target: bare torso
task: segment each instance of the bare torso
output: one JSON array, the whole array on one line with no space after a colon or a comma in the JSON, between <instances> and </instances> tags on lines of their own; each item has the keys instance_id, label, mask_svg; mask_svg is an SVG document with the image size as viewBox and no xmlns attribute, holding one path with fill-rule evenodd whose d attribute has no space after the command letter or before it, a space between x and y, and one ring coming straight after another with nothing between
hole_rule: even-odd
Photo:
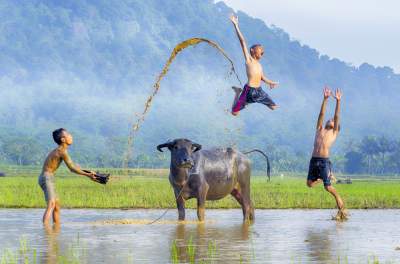
<instances>
[{"instance_id":1,"label":"bare torso","mask_svg":"<svg viewBox=\"0 0 400 264\"><path fill-rule=\"evenodd\" d=\"M257 88L261 86L261 82L263 73L263 70L261 65L257 60L253 59L252 59L247 62L246 63L246 71L248 79L248 84L250 87Z\"/></svg>"},{"instance_id":2,"label":"bare torso","mask_svg":"<svg viewBox=\"0 0 400 264\"><path fill-rule=\"evenodd\" d=\"M313 153L312 152L312 157L315 157L328 158L330 153L329 154L330 148L335 141L337 137L337 134L333 132L335 131L332 129L327 129L323 128L316 131Z\"/></svg>"},{"instance_id":3,"label":"bare torso","mask_svg":"<svg viewBox=\"0 0 400 264\"><path fill-rule=\"evenodd\" d=\"M71 172L89 177L93 180L95 180L95 173L91 171L84 171L80 169L80 167L74 164L69 155L66 147L60 145L60 146L55 149L49 153L45 161L43 166L42 173L47 173L54 174L55 172L59 167L63 160L65 164Z\"/></svg>"},{"instance_id":4,"label":"bare torso","mask_svg":"<svg viewBox=\"0 0 400 264\"><path fill-rule=\"evenodd\" d=\"M47 172L46 173L54 174L54 173L59 167L63 159L63 155L65 155L65 151L67 150L58 147L49 153L44 163L42 171L43 173Z\"/></svg>"}]
</instances>

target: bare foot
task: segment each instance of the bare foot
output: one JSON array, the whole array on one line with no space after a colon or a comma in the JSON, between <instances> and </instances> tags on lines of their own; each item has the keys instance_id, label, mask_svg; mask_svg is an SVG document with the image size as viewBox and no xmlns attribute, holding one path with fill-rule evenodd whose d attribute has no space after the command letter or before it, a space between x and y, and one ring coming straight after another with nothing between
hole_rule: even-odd
<instances>
[{"instance_id":1,"label":"bare foot","mask_svg":"<svg viewBox=\"0 0 400 264\"><path fill-rule=\"evenodd\" d=\"M240 94L242 92L242 88L234 86L232 86L232 88L236 94Z\"/></svg>"},{"instance_id":2,"label":"bare foot","mask_svg":"<svg viewBox=\"0 0 400 264\"><path fill-rule=\"evenodd\" d=\"M279 106L277 105L271 105L273 106L268 106L271 110L275 110L279 108Z\"/></svg>"},{"instance_id":3,"label":"bare foot","mask_svg":"<svg viewBox=\"0 0 400 264\"><path fill-rule=\"evenodd\" d=\"M339 209L335 217L332 218L332 220L340 221L344 221L348 220L348 215L349 217L348 211L345 209Z\"/></svg>"}]
</instances>

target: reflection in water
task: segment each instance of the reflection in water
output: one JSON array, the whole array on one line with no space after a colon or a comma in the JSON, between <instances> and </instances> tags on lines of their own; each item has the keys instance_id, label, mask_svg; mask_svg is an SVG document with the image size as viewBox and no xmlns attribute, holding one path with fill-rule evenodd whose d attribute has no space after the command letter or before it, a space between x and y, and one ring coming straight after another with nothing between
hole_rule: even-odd
<instances>
[{"instance_id":1,"label":"reflection in water","mask_svg":"<svg viewBox=\"0 0 400 264\"><path fill-rule=\"evenodd\" d=\"M336 252L337 248L335 238L338 232L342 227L342 223L335 223L337 224L328 228L312 227L306 231L306 237L305 242L308 248L307 252L311 259L316 261L319 263L325 263L333 261L337 256Z\"/></svg>"},{"instance_id":2,"label":"reflection in water","mask_svg":"<svg viewBox=\"0 0 400 264\"><path fill-rule=\"evenodd\" d=\"M44 226L46 245L45 253L43 256L42 263L52 264L57 263L58 258L59 254L59 249L58 236L60 232L60 224L52 226L50 225L46 225Z\"/></svg>"},{"instance_id":3,"label":"reflection in water","mask_svg":"<svg viewBox=\"0 0 400 264\"><path fill-rule=\"evenodd\" d=\"M170 222L154 225L98 225L93 223L102 219L152 219L160 215L161 210L69 210L65 215L61 231L58 227L46 229L38 222L42 214L42 210L32 209L1 209L0 214L0 263L3 250L9 249L19 256L20 240L21 236L25 239L30 253L36 252L37 263L152 263L171 263L171 255L176 262L190 263L190 254L194 255L194 262L233 263L337 263L367 263L369 256L376 257L380 263L400 263L400 253L396 249L400 244L400 233L397 226L400 221L400 210L354 210L351 220L343 223L327 220L328 210L257 210L257 222L252 225L242 225L239 209L231 210L208 210L206 218L213 221L202 224L174 224L175 214L167 215L165 220ZM196 210L188 210L189 218L196 219Z\"/></svg>"},{"instance_id":4,"label":"reflection in water","mask_svg":"<svg viewBox=\"0 0 400 264\"><path fill-rule=\"evenodd\" d=\"M179 224L176 226L175 233L172 238L170 243L175 243L176 251L172 250L171 253L176 254L179 262L191 262L218 260L218 263L224 263L220 261L230 262L233 260L241 260L246 263L250 261L251 253L248 241L250 237L249 231L250 225L246 223L239 225L230 226L225 228L210 226L202 223L195 226L191 225ZM174 248L173 244L169 247Z\"/></svg>"}]
</instances>

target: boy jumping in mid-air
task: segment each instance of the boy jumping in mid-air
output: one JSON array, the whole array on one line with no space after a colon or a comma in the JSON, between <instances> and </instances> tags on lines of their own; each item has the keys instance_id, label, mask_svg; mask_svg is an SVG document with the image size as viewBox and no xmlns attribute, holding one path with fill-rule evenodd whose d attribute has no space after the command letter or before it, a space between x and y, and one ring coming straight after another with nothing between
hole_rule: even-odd
<instances>
[{"instance_id":1,"label":"boy jumping in mid-air","mask_svg":"<svg viewBox=\"0 0 400 264\"><path fill-rule=\"evenodd\" d=\"M73 143L72 135L62 128L53 131L53 139L59 146L49 153L44 163L41 175L39 177L38 182L44 193L46 202L47 202L47 207L43 216L43 223L47 226L49 222L52 215L54 224L59 224L60 218L60 208L59 201L57 195L55 191L55 178L54 174L60 165L63 160L71 172L82 175L86 176L94 180L96 179L95 173L93 172L88 173L83 171L78 167L74 165L67 151L68 147Z\"/></svg>"},{"instance_id":2,"label":"boy jumping in mid-air","mask_svg":"<svg viewBox=\"0 0 400 264\"><path fill-rule=\"evenodd\" d=\"M236 17L232 14L230 18L234 26L242 48L244 55L245 59L246 71L248 79L247 83L243 89L236 87L232 87L235 92L235 95L231 113L235 116L249 103L260 103L265 105L272 110L274 110L278 107L265 91L262 90L261 85L261 81L263 81L270 86L271 90L272 89L279 84L278 83L267 79L263 73L262 67L259 61L264 53L264 48L259 44L252 45L249 52L247 45L243 36L239 28L238 21L238 17Z\"/></svg>"},{"instance_id":3,"label":"boy jumping in mid-air","mask_svg":"<svg viewBox=\"0 0 400 264\"><path fill-rule=\"evenodd\" d=\"M326 107L327 102L332 93L328 87L324 87L324 97L317 123L316 132L313 151L309 166L309 170L307 180L307 186L312 187L321 182L323 182L325 190L332 194L337 202L338 212L335 218L337 220L343 220L347 218L347 213L344 207L344 203L334 187L331 184L332 174L331 167L331 163L329 159L329 152L339 133L340 127L339 121L340 109L340 104L342 93L339 89L336 90L334 98L336 99L336 105L334 117L326 122L325 127L323 124Z\"/></svg>"}]
</instances>

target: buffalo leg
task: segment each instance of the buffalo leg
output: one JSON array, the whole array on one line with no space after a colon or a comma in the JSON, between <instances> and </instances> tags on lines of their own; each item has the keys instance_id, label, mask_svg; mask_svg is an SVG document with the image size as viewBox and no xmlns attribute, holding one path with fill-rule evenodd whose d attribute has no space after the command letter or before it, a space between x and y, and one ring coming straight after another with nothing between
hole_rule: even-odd
<instances>
[{"instance_id":1,"label":"buffalo leg","mask_svg":"<svg viewBox=\"0 0 400 264\"><path fill-rule=\"evenodd\" d=\"M255 219L254 207L251 201L250 202L250 217L249 215L250 221L254 221Z\"/></svg>"},{"instance_id":2,"label":"buffalo leg","mask_svg":"<svg viewBox=\"0 0 400 264\"><path fill-rule=\"evenodd\" d=\"M243 215L243 219L244 221L251 220L250 218L251 214L251 207L250 209L248 205L247 207L248 201L247 203L246 199L243 199L243 196L238 189L233 189L233 190L231 193L231 194L242 207Z\"/></svg>"},{"instance_id":3,"label":"buffalo leg","mask_svg":"<svg viewBox=\"0 0 400 264\"><path fill-rule=\"evenodd\" d=\"M181 221L185 220L185 201L180 190L176 190L174 191L175 193L176 201L178 212L178 220Z\"/></svg>"},{"instance_id":4,"label":"buffalo leg","mask_svg":"<svg viewBox=\"0 0 400 264\"><path fill-rule=\"evenodd\" d=\"M237 201L242 207L244 210L243 205L243 200L241 195L238 189L233 189L231 193L231 194ZM243 212L244 214L244 211Z\"/></svg>"},{"instance_id":5,"label":"buffalo leg","mask_svg":"<svg viewBox=\"0 0 400 264\"><path fill-rule=\"evenodd\" d=\"M200 221L204 221L205 217L205 205L207 194L209 187L207 184L200 188L197 199L197 212L198 220Z\"/></svg>"},{"instance_id":6,"label":"buffalo leg","mask_svg":"<svg viewBox=\"0 0 400 264\"><path fill-rule=\"evenodd\" d=\"M250 196L250 186L247 184L240 189L242 190L241 194L243 203L242 205L243 211L244 221L253 221L254 219L254 208L253 208Z\"/></svg>"}]
</instances>

